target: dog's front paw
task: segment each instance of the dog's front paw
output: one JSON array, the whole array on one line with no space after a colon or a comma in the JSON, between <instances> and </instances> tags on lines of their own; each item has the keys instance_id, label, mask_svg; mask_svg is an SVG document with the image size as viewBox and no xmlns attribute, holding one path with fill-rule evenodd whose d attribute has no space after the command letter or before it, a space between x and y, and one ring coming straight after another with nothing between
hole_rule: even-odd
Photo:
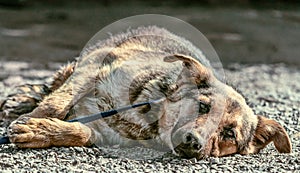
<instances>
[{"instance_id":1,"label":"dog's front paw","mask_svg":"<svg viewBox=\"0 0 300 173\"><path fill-rule=\"evenodd\" d=\"M34 118L22 117L12 123L8 128L7 132L9 139L12 143L15 143L18 147L23 148L43 148L50 147L51 145L51 136L52 132L51 128L53 128L54 121L50 119L40 118Z\"/></svg>"},{"instance_id":2,"label":"dog's front paw","mask_svg":"<svg viewBox=\"0 0 300 173\"><path fill-rule=\"evenodd\" d=\"M88 143L92 133L90 128L80 123L76 122L71 123L62 121L56 118L29 118L28 114L27 116L21 117L12 123L8 128L8 136L11 142L16 144L19 148L44 148L52 146L82 146Z\"/></svg>"}]
</instances>

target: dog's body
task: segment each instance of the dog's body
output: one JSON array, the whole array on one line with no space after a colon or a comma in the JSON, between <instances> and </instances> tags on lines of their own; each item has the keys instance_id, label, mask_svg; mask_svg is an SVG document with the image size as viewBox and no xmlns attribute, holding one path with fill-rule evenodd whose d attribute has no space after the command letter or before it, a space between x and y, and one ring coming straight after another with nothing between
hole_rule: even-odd
<instances>
[{"instance_id":1,"label":"dog's body","mask_svg":"<svg viewBox=\"0 0 300 173\"><path fill-rule=\"evenodd\" d=\"M8 133L10 141L21 147L30 148L41 148L53 146L87 146L92 144L103 145L117 145L125 146L142 145L159 149L169 149L184 157L223 156L236 153L245 154L257 153L269 143L273 141L278 151L287 153L291 151L291 143L283 127L275 121L259 116L254 115L252 111L247 105L243 97L231 88L217 79L215 73L201 51L184 39L158 27L142 27L112 37L83 52L79 60L66 66L55 74L54 80L49 90L35 89L34 94L47 95L33 111L20 117L9 126ZM78 123L70 123L61 121L79 116L96 113L127 105L156 99L160 99L160 103L119 113L114 116L92 122L85 125ZM1 105L4 111L10 107L9 99ZM10 97L16 101L25 95L20 93ZM30 92L35 88L31 87Z\"/></svg>"}]
</instances>

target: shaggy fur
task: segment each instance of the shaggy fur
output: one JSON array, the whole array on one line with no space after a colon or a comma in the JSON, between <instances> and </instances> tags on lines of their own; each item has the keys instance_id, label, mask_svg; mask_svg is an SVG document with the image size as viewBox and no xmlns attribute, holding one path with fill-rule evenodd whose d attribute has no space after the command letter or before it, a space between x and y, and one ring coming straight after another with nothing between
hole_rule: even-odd
<instances>
[{"instance_id":1,"label":"shaggy fur","mask_svg":"<svg viewBox=\"0 0 300 173\"><path fill-rule=\"evenodd\" d=\"M31 98L36 93L43 95L34 104L35 109L23 111L24 114L11 124L8 129L9 140L22 148L43 148L53 146L87 146L92 144L130 146L141 145L162 150L172 150L175 154L189 158L194 157L200 159L206 156L224 156L237 153L242 154L257 153L272 141L279 152L287 153L291 152L290 140L283 127L277 122L254 114L241 95L232 88L220 81L202 52L186 40L158 27L151 26L149 27L142 27L116 35L95 45L84 51L78 61L67 65L55 74L53 81L47 92L34 92L26 97ZM161 103L134 109L86 124L64 122L63 120L70 119L78 116L96 113L132 104L161 98ZM17 95L12 95L1 106L2 111L8 114L22 105L10 106L10 99L14 96L14 102L18 102L22 98Z\"/></svg>"}]
</instances>

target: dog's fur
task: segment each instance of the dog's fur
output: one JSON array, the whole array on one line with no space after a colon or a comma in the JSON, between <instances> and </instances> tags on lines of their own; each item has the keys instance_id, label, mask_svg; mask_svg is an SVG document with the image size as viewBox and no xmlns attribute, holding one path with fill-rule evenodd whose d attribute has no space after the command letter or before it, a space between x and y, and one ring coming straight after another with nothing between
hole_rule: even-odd
<instances>
[{"instance_id":1,"label":"dog's fur","mask_svg":"<svg viewBox=\"0 0 300 173\"><path fill-rule=\"evenodd\" d=\"M202 158L206 156L224 156L237 153L242 154L257 153L272 141L280 153L291 153L291 145L289 137L283 127L276 121L254 114L240 94L217 78L215 72L200 50L195 47L188 41L161 28L151 26L149 27L142 27L113 36L84 51L76 62L69 64L57 72L50 87L43 85L37 86L27 85L20 88L18 93L10 96L1 106L2 111L12 113L16 110L23 110L16 113L30 112L21 116L8 127L8 134L10 141L22 148L43 148L53 146L87 146L92 144L129 146L138 145L160 149L168 148L180 156ZM65 122L64 120L73 118L77 116L96 113L131 104L155 99L161 99L160 103L119 113L113 116L86 124ZM28 107L28 103L33 108L29 110L19 108ZM38 94L38 98L31 96ZM11 104L16 102L20 104ZM37 107L31 112L36 105Z\"/></svg>"}]
</instances>

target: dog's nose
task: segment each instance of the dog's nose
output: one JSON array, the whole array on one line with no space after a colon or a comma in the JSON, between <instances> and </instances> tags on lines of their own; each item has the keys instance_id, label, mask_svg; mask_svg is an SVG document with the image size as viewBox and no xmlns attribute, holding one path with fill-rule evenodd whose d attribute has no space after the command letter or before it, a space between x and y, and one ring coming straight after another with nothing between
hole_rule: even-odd
<instances>
[{"instance_id":1,"label":"dog's nose","mask_svg":"<svg viewBox=\"0 0 300 173\"><path fill-rule=\"evenodd\" d=\"M190 148L194 150L200 150L202 147L202 143L198 136L196 134L191 132L188 132L184 135L183 140L183 144L187 145Z\"/></svg>"}]
</instances>

